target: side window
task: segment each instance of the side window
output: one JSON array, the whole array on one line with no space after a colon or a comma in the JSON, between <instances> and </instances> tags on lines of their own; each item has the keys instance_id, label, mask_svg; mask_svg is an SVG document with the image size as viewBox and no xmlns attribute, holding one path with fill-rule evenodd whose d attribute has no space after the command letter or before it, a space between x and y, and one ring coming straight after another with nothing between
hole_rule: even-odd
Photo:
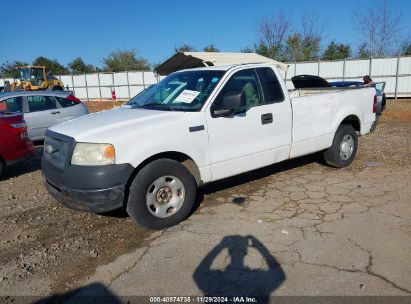
<instances>
[{"instance_id":1,"label":"side window","mask_svg":"<svg viewBox=\"0 0 411 304\"><path fill-rule=\"evenodd\" d=\"M23 112L22 101L22 97L11 97L13 98L9 98L0 102L0 111L20 112Z\"/></svg>"},{"instance_id":2,"label":"side window","mask_svg":"<svg viewBox=\"0 0 411 304\"><path fill-rule=\"evenodd\" d=\"M282 88L276 76L274 71L270 68L258 68L257 71L262 87L265 103L270 103L281 102L284 100L284 96Z\"/></svg>"},{"instance_id":3,"label":"side window","mask_svg":"<svg viewBox=\"0 0 411 304\"><path fill-rule=\"evenodd\" d=\"M241 91L244 93L245 101L244 110L246 111L252 107L262 104L263 100L261 96L261 92L260 87L258 83L257 77L254 69L246 69L248 70L243 70L236 73L231 77L220 92L213 104L213 109L221 109L224 95L228 92L235 91Z\"/></svg>"},{"instance_id":4,"label":"side window","mask_svg":"<svg viewBox=\"0 0 411 304\"><path fill-rule=\"evenodd\" d=\"M56 102L53 97L45 96L27 96L27 100L28 104L29 112L33 112L49 110L56 109L57 107Z\"/></svg>"},{"instance_id":5,"label":"side window","mask_svg":"<svg viewBox=\"0 0 411 304\"><path fill-rule=\"evenodd\" d=\"M60 97L56 97L56 96L53 98L57 99L58 103L64 108L76 105L77 103L73 101L71 101L65 98Z\"/></svg>"}]
</instances>

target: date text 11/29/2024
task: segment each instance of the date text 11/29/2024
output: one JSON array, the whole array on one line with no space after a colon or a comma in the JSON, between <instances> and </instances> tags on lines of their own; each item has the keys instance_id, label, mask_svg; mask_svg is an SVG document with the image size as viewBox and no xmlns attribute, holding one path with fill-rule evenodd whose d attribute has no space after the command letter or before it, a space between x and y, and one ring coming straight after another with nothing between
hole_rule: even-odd
<instances>
[{"instance_id":1,"label":"date text 11/29/2024","mask_svg":"<svg viewBox=\"0 0 411 304\"><path fill-rule=\"evenodd\" d=\"M219 296L215 297L211 296L180 296L182 297L174 296L160 296L156 297L150 297L149 299L150 303L259 303L258 298L254 297L242 296L231 296L233 297Z\"/></svg>"}]
</instances>

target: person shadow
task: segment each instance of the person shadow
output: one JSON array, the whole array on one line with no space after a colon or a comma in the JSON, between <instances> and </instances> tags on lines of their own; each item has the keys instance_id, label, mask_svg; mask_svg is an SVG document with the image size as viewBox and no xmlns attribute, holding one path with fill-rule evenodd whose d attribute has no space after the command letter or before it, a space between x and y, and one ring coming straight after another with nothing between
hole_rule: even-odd
<instances>
[{"instance_id":1,"label":"person shadow","mask_svg":"<svg viewBox=\"0 0 411 304\"><path fill-rule=\"evenodd\" d=\"M286 278L284 271L281 266L262 243L253 236L249 235L247 236L233 235L224 237L220 243L209 252L196 269L193 274L193 278L197 285L202 291L205 296L227 296L231 302L235 296L252 297L259 301L256 303L268 303L270 294L282 284ZM255 249L265 262L266 267L261 267L261 258L258 259L259 266L254 269L245 265L245 261L251 248ZM213 263L217 258L226 248L231 262L222 270L215 270L211 269ZM252 262L255 264L255 253L254 260L250 257Z\"/></svg>"}]
</instances>

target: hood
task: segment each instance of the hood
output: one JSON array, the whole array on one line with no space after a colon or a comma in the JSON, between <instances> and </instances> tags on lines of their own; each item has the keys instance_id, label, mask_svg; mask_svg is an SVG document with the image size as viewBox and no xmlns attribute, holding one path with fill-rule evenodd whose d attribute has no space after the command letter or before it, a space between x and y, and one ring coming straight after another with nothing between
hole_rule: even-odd
<instances>
[{"instance_id":1,"label":"hood","mask_svg":"<svg viewBox=\"0 0 411 304\"><path fill-rule=\"evenodd\" d=\"M59 133L72 137L79 142L101 142L102 137L108 139L117 133L124 133L128 132L129 128L136 129L147 128L152 128L159 124L159 122L163 123L184 116L184 112L170 111L164 111L141 109L134 109L120 108L86 115L57 125L50 128L50 130Z\"/></svg>"}]
</instances>

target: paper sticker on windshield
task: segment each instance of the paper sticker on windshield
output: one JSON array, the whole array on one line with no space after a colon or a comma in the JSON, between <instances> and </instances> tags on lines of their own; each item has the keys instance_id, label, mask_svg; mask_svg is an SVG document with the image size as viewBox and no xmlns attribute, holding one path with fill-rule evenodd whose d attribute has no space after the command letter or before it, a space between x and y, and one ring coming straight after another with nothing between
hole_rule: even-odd
<instances>
[{"instance_id":1,"label":"paper sticker on windshield","mask_svg":"<svg viewBox=\"0 0 411 304\"><path fill-rule=\"evenodd\" d=\"M175 100L175 102L190 103L192 103L196 97L200 94L200 92L191 90L184 90Z\"/></svg>"}]
</instances>

